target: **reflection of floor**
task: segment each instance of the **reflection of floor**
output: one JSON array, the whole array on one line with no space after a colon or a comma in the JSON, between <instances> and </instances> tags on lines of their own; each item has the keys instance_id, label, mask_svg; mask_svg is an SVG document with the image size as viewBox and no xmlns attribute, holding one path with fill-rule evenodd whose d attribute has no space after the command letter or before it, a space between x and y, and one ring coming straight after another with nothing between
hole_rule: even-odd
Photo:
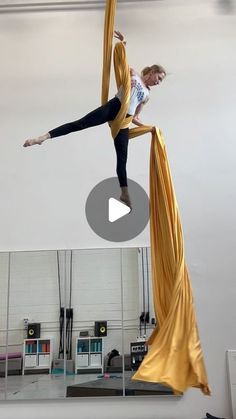
<instances>
[{"instance_id":1,"label":"reflection of floor","mask_svg":"<svg viewBox=\"0 0 236 419\"><path fill-rule=\"evenodd\" d=\"M5 398L5 380L2 378L0 378L0 400L4 400Z\"/></svg>"},{"instance_id":2,"label":"reflection of floor","mask_svg":"<svg viewBox=\"0 0 236 419\"><path fill-rule=\"evenodd\" d=\"M8 376L7 381L7 400L41 399L56 399L68 397L86 397L91 396L95 397L108 396L122 396L123 393L122 388L123 383L122 374L110 374L110 378L98 378L102 375L92 374L70 375L65 377L61 375L40 374L20 376ZM170 389L159 384L155 384L144 382L131 380L133 372L125 372L125 379L126 395L152 395L173 394ZM3 377L0 381L0 399L5 399L4 390L5 386Z\"/></svg>"},{"instance_id":3,"label":"reflection of floor","mask_svg":"<svg viewBox=\"0 0 236 419\"><path fill-rule=\"evenodd\" d=\"M73 385L67 387L67 397L71 397L110 396L123 396L123 378L121 374L111 374L110 377L102 378L91 381L85 383ZM140 381L132 380L132 375L135 373L126 371L125 374L125 395L129 396L148 395L174 395L171 389L160 384L155 383L151 383Z\"/></svg>"},{"instance_id":4,"label":"reflection of floor","mask_svg":"<svg viewBox=\"0 0 236 419\"><path fill-rule=\"evenodd\" d=\"M73 385L94 380L97 378L97 374L72 375L64 377L63 375L43 374L37 374L33 375L15 376L8 376L7 381L7 400L20 399L51 399L66 398L66 390L67 386ZM4 379L0 379L0 383L4 385Z\"/></svg>"}]
</instances>

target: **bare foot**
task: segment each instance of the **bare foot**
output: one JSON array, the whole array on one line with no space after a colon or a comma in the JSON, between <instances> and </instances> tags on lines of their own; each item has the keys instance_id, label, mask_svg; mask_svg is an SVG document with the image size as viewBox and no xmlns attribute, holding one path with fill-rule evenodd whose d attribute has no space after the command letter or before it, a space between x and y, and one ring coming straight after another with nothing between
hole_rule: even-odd
<instances>
[{"instance_id":1,"label":"bare foot","mask_svg":"<svg viewBox=\"0 0 236 419\"><path fill-rule=\"evenodd\" d=\"M34 145L40 145L46 140L50 138L50 136L47 132L47 134L40 136L34 139L30 139L26 140L24 144L23 143L23 147L26 147Z\"/></svg>"},{"instance_id":2,"label":"bare foot","mask_svg":"<svg viewBox=\"0 0 236 419\"><path fill-rule=\"evenodd\" d=\"M132 206L129 195L130 194L126 194L122 193L120 197L120 200L123 202L132 210Z\"/></svg>"},{"instance_id":3,"label":"bare foot","mask_svg":"<svg viewBox=\"0 0 236 419\"><path fill-rule=\"evenodd\" d=\"M24 144L23 143L23 147L31 147L29 146L34 145L36 144L40 145L42 144L44 140L41 140L37 138L30 140L26 140Z\"/></svg>"}]
</instances>

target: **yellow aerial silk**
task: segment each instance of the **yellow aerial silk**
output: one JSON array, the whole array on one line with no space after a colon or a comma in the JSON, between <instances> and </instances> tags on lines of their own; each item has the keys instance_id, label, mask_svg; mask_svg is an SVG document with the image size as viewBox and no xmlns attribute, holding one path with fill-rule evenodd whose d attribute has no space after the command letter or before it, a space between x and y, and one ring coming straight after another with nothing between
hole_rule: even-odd
<instances>
[{"instance_id":1,"label":"yellow aerial silk","mask_svg":"<svg viewBox=\"0 0 236 419\"><path fill-rule=\"evenodd\" d=\"M201 346L199 338L192 293L189 277L185 261L183 239L180 218L163 137L160 131L157 127L152 136L150 159L150 223L152 276L155 312L158 324L148 341L150 346L147 354L138 370L134 375L133 379L151 382L163 383L171 387L175 393L183 392L191 386L200 388L206 396L210 394ZM125 119L129 103L130 87L130 75L124 45L120 42L115 45L114 56L114 61L117 86L122 85L124 89L124 97L120 111L115 120L110 123L113 139L117 134L119 129L129 125L130 120ZM116 0L107 0L104 34L104 56L102 94L102 104L107 101L109 88L112 42L114 27L114 20L116 4ZM151 126L144 126L130 129L130 138L150 132Z\"/></svg>"}]
</instances>

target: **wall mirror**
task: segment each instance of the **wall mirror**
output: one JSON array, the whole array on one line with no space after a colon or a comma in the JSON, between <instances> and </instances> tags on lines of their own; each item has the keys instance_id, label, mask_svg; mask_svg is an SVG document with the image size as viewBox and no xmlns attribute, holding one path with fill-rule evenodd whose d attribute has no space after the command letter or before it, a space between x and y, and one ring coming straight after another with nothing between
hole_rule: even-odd
<instances>
[{"instance_id":1,"label":"wall mirror","mask_svg":"<svg viewBox=\"0 0 236 419\"><path fill-rule=\"evenodd\" d=\"M1 288L0 297L0 400L4 400L5 398L6 389L5 384L6 386L5 377L5 363L6 365L5 355L7 351L6 348L6 343L7 321L7 312L8 290L8 257L9 257L7 253L0 253L0 290Z\"/></svg>"},{"instance_id":2,"label":"wall mirror","mask_svg":"<svg viewBox=\"0 0 236 419\"><path fill-rule=\"evenodd\" d=\"M0 388L1 399L13 400L18 399L55 399L59 398L152 395L172 394L170 389L159 384L131 380L132 376L139 366L147 350L146 340L155 326L156 321L153 309L152 296L150 253L149 248L118 248L116 249L92 249L57 251L41 251L1 253L0 260L1 304L1 331L0 335L1 359L0 363L1 369Z\"/></svg>"}]
</instances>

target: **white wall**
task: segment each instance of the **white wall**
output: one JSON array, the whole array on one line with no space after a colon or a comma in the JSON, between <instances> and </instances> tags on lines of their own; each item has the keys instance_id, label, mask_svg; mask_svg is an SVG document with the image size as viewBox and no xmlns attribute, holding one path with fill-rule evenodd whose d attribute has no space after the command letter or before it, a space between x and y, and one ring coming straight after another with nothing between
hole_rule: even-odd
<instances>
[{"instance_id":1,"label":"white wall","mask_svg":"<svg viewBox=\"0 0 236 419\"><path fill-rule=\"evenodd\" d=\"M191 275L200 332L213 397L205 397L196 389L189 390L181 400L159 399L81 401L2 404L0 413L7 419L15 414L18 418L41 417L73 418L77 417L120 418L200 419L208 411L220 417L230 418L231 414L227 384L225 350L236 348L235 321L235 245L236 229L234 211L236 198L235 177L235 98L236 73L235 40L236 30L235 15L220 14L214 1L168 0L160 2L147 2L118 9L116 27L127 34L128 42L128 53L131 65L138 69L157 61L165 66L170 74L162 86L153 89L151 101L144 110L143 121L160 126L164 132L184 229L187 260ZM2 250L17 249L104 247L104 243L89 230L83 212L85 200L91 188L103 178L114 175L114 157L113 146L106 127L89 131L78 138L76 134L41 147L24 150L20 147L26 137L37 134L66 120L75 118L99 103L99 94L101 59L102 17L101 12L60 12L35 14L1 15L1 45L3 45L1 71L1 149L0 166L1 208L0 225ZM130 146L128 174L147 189L149 137L135 140ZM127 245L149 245L147 229L144 234ZM103 164L96 163L95 156Z\"/></svg>"}]
</instances>

